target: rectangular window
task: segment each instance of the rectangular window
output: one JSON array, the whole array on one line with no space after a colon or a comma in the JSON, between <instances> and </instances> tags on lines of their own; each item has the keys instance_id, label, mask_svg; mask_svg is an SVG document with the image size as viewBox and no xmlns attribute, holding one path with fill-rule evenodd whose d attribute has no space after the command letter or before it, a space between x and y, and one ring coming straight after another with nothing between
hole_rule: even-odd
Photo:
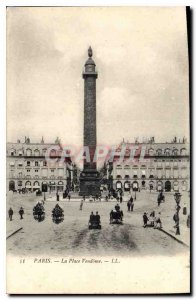
<instances>
[{"instance_id":1,"label":"rectangular window","mask_svg":"<svg viewBox=\"0 0 196 300\"><path fill-rule=\"evenodd\" d=\"M170 178L170 169L166 169L166 178Z\"/></svg>"},{"instance_id":2,"label":"rectangular window","mask_svg":"<svg viewBox=\"0 0 196 300\"><path fill-rule=\"evenodd\" d=\"M27 169L27 173L31 172L30 171L30 169Z\"/></svg>"},{"instance_id":3,"label":"rectangular window","mask_svg":"<svg viewBox=\"0 0 196 300\"><path fill-rule=\"evenodd\" d=\"M39 166L38 163L38 161L35 161L35 166Z\"/></svg>"},{"instance_id":4,"label":"rectangular window","mask_svg":"<svg viewBox=\"0 0 196 300\"><path fill-rule=\"evenodd\" d=\"M163 170L159 169L158 168L157 173L158 178L161 178L162 176L162 171Z\"/></svg>"},{"instance_id":5,"label":"rectangular window","mask_svg":"<svg viewBox=\"0 0 196 300\"><path fill-rule=\"evenodd\" d=\"M27 161L27 166L30 166L30 161Z\"/></svg>"},{"instance_id":6,"label":"rectangular window","mask_svg":"<svg viewBox=\"0 0 196 300\"><path fill-rule=\"evenodd\" d=\"M178 169L174 169L174 178L178 178Z\"/></svg>"}]
</instances>

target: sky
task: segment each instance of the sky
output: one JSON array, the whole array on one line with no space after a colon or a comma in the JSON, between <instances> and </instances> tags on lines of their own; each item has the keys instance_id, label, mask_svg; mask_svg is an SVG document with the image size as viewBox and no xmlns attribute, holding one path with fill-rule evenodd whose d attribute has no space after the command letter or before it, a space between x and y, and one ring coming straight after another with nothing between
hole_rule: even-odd
<instances>
[{"instance_id":1,"label":"sky","mask_svg":"<svg viewBox=\"0 0 196 300\"><path fill-rule=\"evenodd\" d=\"M63 144L82 145L83 141L83 125L84 83L82 77L82 72L87 56L87 49L91 44L94 59L98 73L97 86L97 138L98 144L118 144L123 140L134 141L135 136L141 140L145 137L154 136L156 142L162 142L171 141L175 135L179 138L189 135L189 106L188 83L188 56L185 7L53 7L8 7L7 12L7 141L15 142L19 139L24 142L24 136L29 136L32 142L40 142L43 135L45 142L53 142L58 136Z\"/></svg>"}]
</instances>

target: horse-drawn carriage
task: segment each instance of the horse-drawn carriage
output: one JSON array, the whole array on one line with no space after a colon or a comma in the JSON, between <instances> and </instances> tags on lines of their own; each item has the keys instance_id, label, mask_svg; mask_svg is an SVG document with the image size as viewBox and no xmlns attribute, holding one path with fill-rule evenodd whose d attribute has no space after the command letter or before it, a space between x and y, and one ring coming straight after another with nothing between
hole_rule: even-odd
<instances>
[{"instance_id":1,"label":"horse-drawn carriage","mask_svg":"<svg viewBox=\"0 0 196 300\"><path fill-rule=\"evenodd\" d=\"M89 229L101 229L101 227L100 216L98 214L94 215L95 214L91 213L89 223Z\"/></svg>"},{"instance_id":2,"label":"horse-drawn carriage","mask_svg":"<svg viewBox=\"0 0 196 300\"><path fill-rule=\"evenodd\" d=\"M123 211L119 209L112 210L110 213L110 224L123 224Z\"/></svg>"},{"instance_id":3,"label":"horse-drawn carriage","mask_svg":"<svg viewBox=\"0 0 196 300\"><path fill-rule=\"evenodd\" d=\"M33 209L33 213L34 219L38 221L39 222L43 221L45 218L45 213L44 206L40 203L38 202Z\"/></svg>"},{"instance_id":4,"label":"horse-drawn carriage","mask_svg":"<svg viewBox=\"0 0 196 300\"><path fill-rule=\"evenodd\" d=\"M62 208L61 208L57 203L55 207L52 211L52 218L54 223L58 224L64 220L64 215L63 211L64 212Z\"/></svg>"}]
</instances>

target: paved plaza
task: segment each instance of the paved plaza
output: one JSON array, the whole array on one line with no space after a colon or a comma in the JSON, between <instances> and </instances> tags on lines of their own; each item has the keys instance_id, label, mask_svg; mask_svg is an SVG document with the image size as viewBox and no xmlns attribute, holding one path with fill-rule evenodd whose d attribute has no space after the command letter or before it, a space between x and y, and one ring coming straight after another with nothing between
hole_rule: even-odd
<instances>
[{"instance_id":1,"label":"paved plaza","mask_svg":"<svg viewBox=\"0 0 196 300\"><path fill-rule=\"evenodd\" d=\"M7 252L21 256L41 254L48 255L67 255L71 254L80 255L132 255L173 255L184 252L188 252L186 247L159 230L151 228L143 228L143 223L142 216L144 211L150 212L154 210L161 213L161 217L163 224L163 228L170 229L174 226L173 217L175 206L175 202L172 194L165 194L166 200L158 209L157 200L157 193L151 192L143 191L137 194L133 212L127 212L127 202L129 195L123 197L123 202L120 206L124 213L124 220L123 225L109 224L109 212L114 208L116 201L88 202L88 200L84 203L82 211L79 209L80 203L80 198L62 201L61 195L59 203L64 210L64 221L59 224L53 223L51 215L52 210L56 204L55 197L48 199L45 204L45 220L41 222L34 220L32 212L34 205L44 197L37 197L33 194L27 195L19 195L15 194L9 196L9 205L14 209L13 221L7 221L7 236L16 230L22 227L22 230L7 239ZM88 222L91 211L95 212L98 211L101 217L102 230L88 230ZM183 235L187 217L181 213L181 235ZM22 205L25 212L23 220L20 221L18 211ZM183 203L188 201L188 194L183 194L181 202Z\"/></svg>"}]
</instances>

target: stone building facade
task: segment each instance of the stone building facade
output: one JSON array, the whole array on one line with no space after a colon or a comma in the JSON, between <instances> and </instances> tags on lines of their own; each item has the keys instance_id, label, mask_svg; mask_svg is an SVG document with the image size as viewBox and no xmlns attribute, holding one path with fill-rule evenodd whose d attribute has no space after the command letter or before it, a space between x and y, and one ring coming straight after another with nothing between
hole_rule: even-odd
<instances>
[{"instance_id":1,"label":"stone building facade","mask_svg":"<svg viewBox=\"0 0 196 300\"><path fill-rule=\"evenodd\" d=\"M21 190L31 191L32 192L38 190L43 190L43 185L45 185L48 192L57 191L63 191L67 188L67 184L71 184L72 178L72 164L61 157L61 151L62 153L60 142L58 139L53 143L44 143L43 138L40 143L31 143L29 138L25 138L24 144L19 141L16 143L12 143L8 142L6 151L7 157L7 191L12 190L20 191Z\"/></svg>"},{"instance_id":2,"label":"stone building facade","mask_svg":"<svg viewBox=\"0 0 196 300\"><path fill-rule=\"evenodd\" d=\"M121 189L124 191L144 189L160 191L160 190L167 191L188 191L190 188L190 168L189 145L184 138L181 142L173 141L170 143L157 143L153 142L141 143L136 142L132 144L123 142L117 147L114 162L107 163L107 177L112 186L115 190ZM123 148L126 149L123 161L119 161L119 156ZM130 153L132 148L135 148L135 156L130 160Z\"/></svg>"}]
</instances>

